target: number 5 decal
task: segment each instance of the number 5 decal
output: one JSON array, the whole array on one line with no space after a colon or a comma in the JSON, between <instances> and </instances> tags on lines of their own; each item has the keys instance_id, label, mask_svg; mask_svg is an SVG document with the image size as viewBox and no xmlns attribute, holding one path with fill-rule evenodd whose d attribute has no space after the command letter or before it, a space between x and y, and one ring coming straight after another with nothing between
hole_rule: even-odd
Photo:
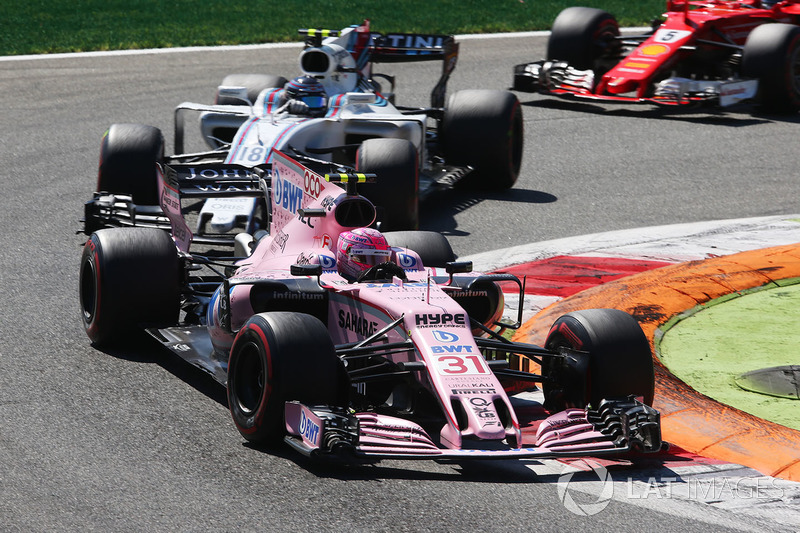
<instances>
[{"instance_id":1,"label":"number 5 decal","mask_svg":"<svg viewBox=\"0 0 800 533\"><path fill-rule=\"evenodd\" d=\"M478 374L486 374L490 373L485 364L481 356L474 355L464 357L456 356L450 356L440 357L436 359L436 365L438 373L444 375L467 374L467 375Z\"/></svg>"},{"instance_id":2,"label":"number 5 decal","mask_svg":"<svg viewBox=\"0 0 800 533\"><path fill-rule=\"evenodd\" d=\"M683 30L663 29L659 29L656 33L654 37L654 41L658 43L673 43L681 40L688 36L691 32Z\"/></svg>"}]
</instances>

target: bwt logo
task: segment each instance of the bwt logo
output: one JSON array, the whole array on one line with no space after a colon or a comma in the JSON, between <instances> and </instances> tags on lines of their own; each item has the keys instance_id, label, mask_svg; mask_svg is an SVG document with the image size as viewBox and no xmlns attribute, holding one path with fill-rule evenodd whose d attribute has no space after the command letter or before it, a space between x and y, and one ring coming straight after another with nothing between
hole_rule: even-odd
<instances>
[{"instance_id":1,"label":"bwt logo","mask_svg":"<svg viewBox=\"0 0 800 533\"><path fill-rule=\"evenodd\" d=\"M456 342L460 339L458 336L452 333L440 330L433 330L432 334L435 340L444 343L451 343Z\"/></svg>"},{"instance_id":2,"label":"bwt logo","mask_svg":"<svg viewBox=\"0 0 800 533\"><path fill-rule=\"evenodd\" d=\"M398 257L398 265L405 269L415 268L417 265L417 260L414 256L407 254L403 253L399 253L397 257Z\"/></svg>"},{"instance_id":3,"label":"bwt logo","mask_svg":"<svg viewBox=\"0 0 800 533\"><path fill-rule=\"evenodd\" d=\"M284 179L276 179L273 184L274 203L279 206L295 214L300 206L303 198L303 190L294 184Z\"/></svg>"},{"instance_id":4,"label":"bwt logo","mask_svg":"<svg viewBox=\"0 0 800 533\"><path fill-rule=\"evenodd\" d=\"M322 266L323 270L333 270L336 266L336 261L333 257L325 255L318 255L320 265Z\"/></svg>"},{"instance_id":5,"label":"bwt logo","mask_svg":"<svg viewBox=\"0 0 800 533\"><path fill-rule=\"evenodd\" d=\"M468 345L444 345L440 346L432 346L432 353L438 354L447 353L473 353L472 346Z\"/></svg>"},{"instance_id":6,"label":"bwt logo","mask_svg":"<svg viewBox=\"0 0 800 533\"><path fill-rule=\"evenodd\" d=\"M312 421L311 419L307 418L305 410L301 411L300 425L299 429L301 436L314 445L318 445L318 442L320 430L320 426Z\"/></svg>"}]
</instances>

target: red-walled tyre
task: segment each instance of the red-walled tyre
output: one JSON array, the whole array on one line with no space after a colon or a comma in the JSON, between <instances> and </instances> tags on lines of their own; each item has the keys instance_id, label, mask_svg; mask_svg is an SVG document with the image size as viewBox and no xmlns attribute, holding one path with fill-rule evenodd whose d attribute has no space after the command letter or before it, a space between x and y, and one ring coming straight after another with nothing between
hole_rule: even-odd
<instances>
[{"instance_id":1,"label":"red-walled tyre","mask_svg":"<svg viewBox=\"0 0 800 533\"><path fill-rule=\"evenodd\" d=\"M543 358L543 375L555 377L559 383L544 383L545 404L553 413L568 407L582 408L588 405L597 406L601 400L633 395L642 397L646 405L652 405L654 394L654 367L649 343L637 321L627 313L614 309L588 309L569 313L557 319L551 328L546 341L545 348L556 351L562 346L589 353L588 368L581 370L577 367L559 368L551 358Z\"/></svg>"},{"instance_id":2,"label":"red-walled tyre","mask_svg":"<svg viewBox=\"0 0 800 533\"><path fill-rule=\"evenodd\" d=\"M268 312L255 315L246 322L235 338L229 358L227 389L229 408L236 427L246 440L259 444L276 444L286 435L284 412L285 401L297 400L307 405L324 405L345 406L348 392L344 368L338 357L325 325L315 317L303 313L281 312Z\"/></svg>"},{"instance_id":3,"label":"red-walled tyre","mask_svg":"<svg viewBox=\"0 0 800 533\"><path fill-rule=\"evenodd\" d=\"M601 58L613 56L619 51L619 44L616 38L620 35L619 26L615 18L610 14L600 9L584 7L569 7L560 12L553 24L550 37L548 41L547 60L564 61L573 67L582 70L598 70L598 62Z\"/></svg>"},{"instance_id":4,"label":"red-walled tyre","mask_svg":"<svg viewBox=\"0 0 800 533\"><path fill-rule=\"evenodd\" d=\"M120 345L138 333L143 325L172 325L177 322L179 310L179 262L176 247L169 234L162 230L150 228L107 228L93 233L85 244L80 264L79 289L83 325L89 337L97 346Z\"/></svg>"}]
</instances>

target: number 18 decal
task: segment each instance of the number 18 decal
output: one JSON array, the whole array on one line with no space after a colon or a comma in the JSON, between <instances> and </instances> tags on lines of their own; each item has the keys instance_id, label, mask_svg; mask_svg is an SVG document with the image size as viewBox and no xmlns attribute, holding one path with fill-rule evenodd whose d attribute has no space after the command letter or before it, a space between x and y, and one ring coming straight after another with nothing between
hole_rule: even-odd
<instances>
[{"instance_id":1,"label":"number 18 decal","mask_svg":"<svg viewBox=\"0 0 800 533\"><path fill-rule=\"evenodd\" d=\"M442 375L453 375L488 374L490 373L482 357L478 355L460 356L451 356L437 357L436 362L437 372Z\"/></svg>"}]
</instances>

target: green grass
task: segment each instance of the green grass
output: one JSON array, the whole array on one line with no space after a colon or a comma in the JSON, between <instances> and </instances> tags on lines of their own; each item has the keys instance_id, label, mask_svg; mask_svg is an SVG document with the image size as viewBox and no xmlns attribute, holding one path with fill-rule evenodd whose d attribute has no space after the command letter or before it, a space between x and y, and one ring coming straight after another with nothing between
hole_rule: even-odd
<instances>
[{"instance_id":1,"label":"green grass","mask_svg":"<svg viewBox=\"0 0 800 533\"><path fill-rule=\"evenodd\" d=\"M383 32L478 33L520 31L548 29L556 15L564 8L573 5L600 7L616 15L622 25L645 25L665 10L665 0L576 0L402 0L395 2L379 0L256 0L237 2L218 0L5 0L0 3L0 55L14 55L84 51L297 41L299 28L317 28L340 29L369 18L375 31Z\"/></svg>"}]
</instances>

